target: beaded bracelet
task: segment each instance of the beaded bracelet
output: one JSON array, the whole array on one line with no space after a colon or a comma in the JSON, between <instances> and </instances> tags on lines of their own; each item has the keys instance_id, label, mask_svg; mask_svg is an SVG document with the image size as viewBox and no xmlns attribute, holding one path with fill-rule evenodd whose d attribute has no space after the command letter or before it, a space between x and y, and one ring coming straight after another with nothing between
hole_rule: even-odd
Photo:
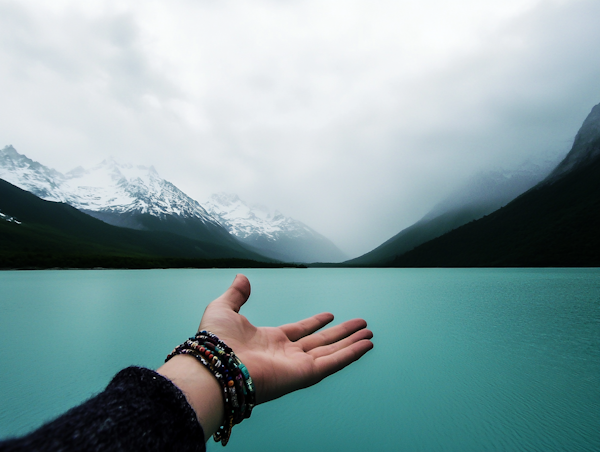
<instances>
[{"instance_id":1,"label":"beaded bracelet","mask_svg":"<svg viewBox=\"0 0 600 452\"><path fill-rule=\"evenodd\" d=\"M221 442L224 447L229 440L233 426L240 423L245 419L249 418L256 403L254 384L246 367L230 348L214 334L206 330L202 330L177 347L167 356L166 361L179 354L186 354L194 357L212 373L219 382L223 390L224 410L225 414L224 421L212 438L217 442Z\"/></svg>"}]
</instances>

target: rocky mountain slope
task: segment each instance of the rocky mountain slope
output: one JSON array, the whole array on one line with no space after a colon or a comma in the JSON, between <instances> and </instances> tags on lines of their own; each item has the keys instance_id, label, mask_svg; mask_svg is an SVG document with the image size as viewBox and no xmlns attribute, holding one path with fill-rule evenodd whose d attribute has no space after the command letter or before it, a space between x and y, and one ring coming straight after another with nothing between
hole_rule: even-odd
<instances>
[{"instance_id":1,"label":"rocky mountain slope","mask_svg":"<svg viewBox=\"0 0 600 452\"><path fill-rule=\"evenodd\" d=\"M560 163L548 178L546 182L550 183L557 180L572 171L592 163L596 159L600 157L600 103L592 108L592 110L583 123L575 138L571 151Z\"/></svg>"},{"instance_id":2,"label":"rocky mountain slope","mask_svg":"<svg viewBox=\"0 0 600 452\"><path fill-rule=\"evenodd\" d=\"M221 265L226 258L228 265L236 265L235 260L255 257L252 253L243 254L234 249L207 241L195 240L165 232L141 231L113 226L92 217L66 204L44 200L3 180L0 180L0 256L0 268L11 268L32 267L36 268L59 267L133 267ZM245 266L258 264L244 261Z\"/></svg>"},{"instance_id":3,"label":"rocky mountain slope","mask_svg":"<svg viewBox=\"0 0 600 452\"><path fill-rule=\"evenodd\" d=\"M559 161L556 156L549 156L535 161L528 161L516 168L508 170L499 170L480 174L474 177L461 188L436 205L433 209L420 220L402 231L378 247L364 255L346 262L351 265L379 265L384 264L403 254L419 245L442 235L465 224L489 214L502 207L544 179L556 166Z\"/></svg>"}]
</instances>

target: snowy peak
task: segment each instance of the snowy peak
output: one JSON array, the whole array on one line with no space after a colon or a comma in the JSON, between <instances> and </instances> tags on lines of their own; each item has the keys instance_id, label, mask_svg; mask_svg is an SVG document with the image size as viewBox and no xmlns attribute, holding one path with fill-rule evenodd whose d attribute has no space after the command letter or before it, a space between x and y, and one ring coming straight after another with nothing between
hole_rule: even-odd
<instances>
[{"instance_id":1,"label":"snowy peak","mask_svg":"<svg viewBox=\"0 0 600 452\"><path fill-rule=\"evenodd\" d=\"M234 194L219 193L212 196L204 205L209 214L218 219L224 227L246 245L266 256L276 259L291 262L339 262L348 258L332 242L301 222L286 216L277 211L272 211L263 205L249 205Z\"/></svg>"},{"instance_id":2,"label":"snowy peak","mask_svg":"<svg viewBox=\"0 0 600 452\"><path fill-rule=\"evenodd\" d=\"M301 222L285 216L278 211L272 212L266 207L262 205L249 205L243 201L235 194L220 193L212 195L204 205L208 213L212 216L219 219L230 233L243 240L248 240L261 237L274 242L283 235L289 237L312 236L314 232Z\"/></svg>"},{"instance_id":3,"label":"snowy peak","mask_svg":"<svg viewBox=\"0 0 600 452\"><path fill-rule=\"evenodd\" d=\"M240 198L236 194L221 193L217 194L213 194L210 199L216 204L226 207L232 205L237 204L241 202Z\"/></svg>"},{"instance_id":4,"label":"snowy peak","mask_svg":"<svg viewBox=\"0 0 600 452\"><path fill-rule=\"evenodd\" d=\"M44 166L20 154L11 146L6 146L0 153L0 178L45 200L63 202L109 224L136 229L166 231L216 245L236 249L236 253L261 258L265 256L278 260L294 262L338 262L346 259L342 252L330 241L299 221L260 205L248 205L236 195L222 193L214 196L206 203L206 209L171 183L161 178L155 168L118 162L115 158L108 158L92 168L77 167L65 174Z\"/></svg>"},{"instance_id":5,"label":"snowy peak","mask_svg":"<svg viewBox=\"0 0 600 452\"><path fill-rule=\"evenodd\" d=\"M199 203L188 196L172 184L159 176L154 167L149 167L120 163L112 157L89 169L78 167L64 174L44 166L20 154L11 146L6 146L0 153L0 177L17 186L34 194L42 199L67 203L80 210L91 212L148 214L161 218L168 215L199 219L204 223L219 224L202 207Z\"/></svg>"},{"instance_id":6,"label":"snowy peak","mask_svg":"<svg viewBox=\"0 0 600 452\"><path fill-rule=\"evenodd\" d=\"M66 200L59 186L64 182L65 177L57 171L47 167L18 153L11 144L0 150L0 178L5 180L44 199L65 202Z\"/></svg>"},{"instance_id":7,"label":"snowy peak","mask_svg":"<svg viewBox=\"0 0 600 452\"><path fill-rule=\"evenodd\" d=\"M98 211L122 213L129 212L149 213L156 216L171 214L183 216L189 215L194 216L193 208L188 208L195 202L187 198L167 182L161 179L153 168L128 164L120 164L113 159L109 159L88 170L78 168L68 173L64 187L71 193L77 194L71 204L80 209Z\"/></svg>"},{"instance_id":8,"label":"snowy peak","mask_svg":"<svg viewBox=\"0 0 600 452\"><path fill-rule=\"evenodd\" d=\"M258 204L250 206L234 194L222 193L218 194L213 194L209 200L204 204L206 208L217 213L221 217L232 220L237 218L240 219L244 218L254 220L259 222L262 221L269 222L274 218L281 215L277 210L272 214L268 207Z\"/></svg>"}]
</instances>

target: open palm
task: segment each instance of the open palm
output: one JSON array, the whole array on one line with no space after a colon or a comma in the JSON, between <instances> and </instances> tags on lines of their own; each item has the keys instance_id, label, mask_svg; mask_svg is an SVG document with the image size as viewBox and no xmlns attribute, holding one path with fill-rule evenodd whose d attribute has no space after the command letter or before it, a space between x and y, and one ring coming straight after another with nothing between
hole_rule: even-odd
<instances>
[{"instance_id":1,"label":"open palm","mask_svg":"<svg viewBox=\"0 0 600 452\"><path fill-rule=\"evenodd\" d=\"M255 384L258 403L263 403L291 392L314 384L360 358L372 348L372 333L366 327L366 322L361 319L350 320L322 331L318 331L333 320L334 316L329 313L321 313L298 322L275 327L254 327L239 311L250 295L250 283L244 275L238 275L230 287L224 294L208 305L200 323L200 329L211 331L232 348L246 366Z\"/></svg>"}]
</instances>

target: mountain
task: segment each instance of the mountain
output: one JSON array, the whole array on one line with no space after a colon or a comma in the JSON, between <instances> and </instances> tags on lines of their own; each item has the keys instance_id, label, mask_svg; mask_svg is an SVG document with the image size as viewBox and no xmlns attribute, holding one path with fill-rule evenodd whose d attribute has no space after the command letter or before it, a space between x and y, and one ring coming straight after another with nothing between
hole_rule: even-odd
<instances>
[{"instance_id":1,"label":"mountain","mask_svg":"<svg viewBox=\"0 0 600 452\"><path fill-rule=\"evenodd\" d=\"M276 211L272 213L264 206L250 206L235 195L222 193L213 195L208 201L203 204L209 214L219 220L231 234L235 236L247 246L266 256L283 261L304 263L317 262L340 262L347 258L331 241L301 222L285 216Z\"/></svg>"},{"instance_id":2,"label":"mountain","mask_svg":"<svg viewBox=\"0 0 600 452\"><path fill-rule=\"evenodd\" d=\"M243 254L224 246L211 242L195 240L167 232L143 231L113 226L96 219L64 203L46 201L1 179L0 180L0 268L65 266L76 267L105 266L109 267L146 266L197 266L200 260L207 261L208 266L218 266L214 259L228 259L231 265L233 259L253 258L257 256L249 252Z\"/></svg>"},{"instance_id":3,"label":"mountain","mask_svg":"<svg viewBox=\"0 0 600 452\"><path fill-rule=\"evenodd\" d=\"M556 166L559 159L550 155L536 161L527 161L515 169L492 171L480 174L474 177L458 190L439 203L419 221L405 229L375 249L359 257L344 263L351 265L380 265L390 261L396 257L424 243L472 221L483 217L499 209L544 179Z\"/></svg>"},{"instance_id":4,"label":"mountain","mask_svg":"<svg viewBox=\"0 0 600 452\"><path fill-rule=\"evenodd\" d=\"M211 242L225 249L232 249L227 255L236 254L260 260L260 256L244 247L216 220L209 215L198 202L188 196L172 184L161 178L153 167L136 166L129 164L119 164L113 159L109 159L88 170L79 167L65 174L49 168L20 154L11 146L6 146L0 153L0 178L5 180L46 200L66 203L108 224L140 230L171 232L188 238L205 242Z\"/></svg>"},{"instance_id":5,"label":"mountain","mask_svg":"<svg viewBox=\"0 0 600 452\"><path fill-rule=\"evenodd\" d=\"M546 182L550 183L556 180L572 171L582 167L591 163L596 159L600 157L600 104L597 104L586 118L577 134L576 134L572 148L569 153L550 175Z\"/></svg>"},{"instance_id":6,"label":"mountain","mask_svg":"<svg viewBox=\"0 0 600 452\"><path fill-rule=\"evenodd\" d=\"M65 176L55 170L49 168L18 153L11 144L0 150L0 178L36 195L43 199L48 199L60 202L66 202L65 196L60 186L65 179Z\"/></svg>"},{"instance_id":7,"label":"mountain","mask_svg":"<svg viewBox=\"0 0 600 452\"><path fill-rule=\"evenodd\" d=\"M387 265L402 267L442 267L551 266L600 266L600 235L597 230L600 223L600 104L594 107L577 134L570 152L547 178L502 208L480 219L467 224L396 257Z\"/></svg>"},{"instance_id":8,"label":"mountain","mask_svg":"<svg viewBox=\"0 0 600 452\"><path fill-rule=\"evenodd\" d=\"M267 258L293 262L306 262L323 261L338 262L348 258L331 241L297 220L276 213L272 214L262 207L249 206L235 196L215 195L205 204L208 211L199 203L188 196L171 183L161 178L154 168L120 163L111 158L90 169L77 168L65 174L44 166L20 154L11 146L6 146L0 153L0 177L46 200L66 203L108 224L140 230L171 232L194 240L209 241L255 259Z\"/></svg>"}]
</instances>

